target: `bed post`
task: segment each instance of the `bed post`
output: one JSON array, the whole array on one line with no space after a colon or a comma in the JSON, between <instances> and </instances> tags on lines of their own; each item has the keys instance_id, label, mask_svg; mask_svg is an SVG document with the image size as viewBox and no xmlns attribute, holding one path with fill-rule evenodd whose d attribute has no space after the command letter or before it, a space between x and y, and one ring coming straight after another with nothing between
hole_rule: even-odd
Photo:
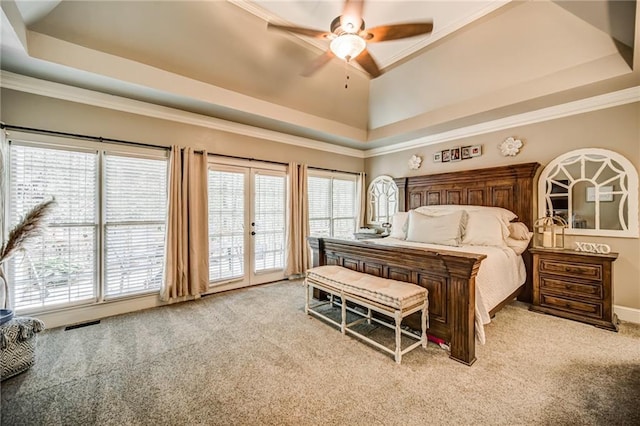
<instances>
[{"instance_id":1,"label":"bed post","mask_svg":"<svg viewBox=\"0 0 640 426\"><path fill-rule=\"evenodd\" d=\"M475 279L482 260L464 259L447 255L443 256L447 268L450 274L450 296L448 300L448 305L451 314L452 328L450 347L450 358L469 366L476 362L475 351ZM461 304L460 301L467 301Z\"/></svg>"},{"instance_id":2,"label":"bed post","mask_svg":"<svg viewBox=\"0 0 640 426\"><path fill-rule=\"evenodd\" d=\"M395 178L394 181L398 189L398 203L399 211L404 212L408 211L407 199L406 195L407 183L407 177L403 177L399 178Z\"/></svg>"}]
</instances>

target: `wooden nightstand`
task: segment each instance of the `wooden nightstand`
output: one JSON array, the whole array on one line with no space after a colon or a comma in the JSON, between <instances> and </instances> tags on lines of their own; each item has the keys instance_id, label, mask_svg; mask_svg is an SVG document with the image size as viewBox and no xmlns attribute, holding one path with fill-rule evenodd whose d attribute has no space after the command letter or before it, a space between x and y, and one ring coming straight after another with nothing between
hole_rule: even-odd
<instances>
[{"instance_id":1,"label":"wooden nightstand","mask_svg":"<svg viewBox=\"0 0 640 426\"><path fill-rule=\"evenodd\" d=\"M618 257L618 253L600 254L587 253L561 249L530 248L529 250L533 257L533 303L530 310L550 314L591 324L606 329L614 331L618 331L618 320L613 310L612 263Z\"/></svg>"}]
</instances>

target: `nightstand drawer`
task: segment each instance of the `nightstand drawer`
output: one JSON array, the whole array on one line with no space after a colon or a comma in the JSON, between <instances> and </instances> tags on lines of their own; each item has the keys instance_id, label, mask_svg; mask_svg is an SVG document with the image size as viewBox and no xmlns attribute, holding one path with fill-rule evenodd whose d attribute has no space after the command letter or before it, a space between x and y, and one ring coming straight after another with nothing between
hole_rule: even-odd
<instances>
[{"instance_id":1,"label":"nightstand drawer","mask_svg":"<svg viewBox=\"0 0 640 426\"><path fill-rule=\"evenodd\" d=\"M552 259L541 259L539 265L539 271L542 272L564 275L576 278L581 278L598 281L601 281L603 276L602 265L596 264L569 263L561 261L557 261Z\"/></svg>"},{"instance_id":2,"label":"nightstand drawer","mask_svg":"<svg viewBox=\"0 0 640 426\"><path fill-rule=\"evenodd\" d=\"M555 309L557 309L582 315L586 315L591 317L598 318L602 318L602 304L598 303L591 303L566 299L546 294L541 294L540 297L541 298L540 305Z\"/></svg>"},{"instance_id":3,"label":"nightstand drawer","mask_svg":"<svg viewBox=\"0 0 640 426\"><path fill-rule=\"evenodd\" d=\"M572 298L575 297L579 298L584 297L598 300L602 300L603 296L603 288L601 284L593 284L567 281L547 276L540 276L540 291L545 293L549 292L560 293Z\"/></svg>"}]
</instances>

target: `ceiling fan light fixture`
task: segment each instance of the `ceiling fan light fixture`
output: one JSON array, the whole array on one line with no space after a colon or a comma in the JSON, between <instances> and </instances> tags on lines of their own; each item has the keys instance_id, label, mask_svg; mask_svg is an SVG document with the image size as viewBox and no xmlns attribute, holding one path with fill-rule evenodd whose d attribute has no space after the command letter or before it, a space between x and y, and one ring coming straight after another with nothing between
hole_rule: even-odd
<instances>
[{"instance_id":1,"label":"ceiling fan light fixture","mask_svg":"<svg viewBox=\"0 0 640 426\"><path fill-rule=\"evenodd\" d=\"M338 57L347 61L358 56L366 47L366 41L356 34L345 33L337 37L331 42L330 47L331 51Z\"/></svg>"}]
</instances>

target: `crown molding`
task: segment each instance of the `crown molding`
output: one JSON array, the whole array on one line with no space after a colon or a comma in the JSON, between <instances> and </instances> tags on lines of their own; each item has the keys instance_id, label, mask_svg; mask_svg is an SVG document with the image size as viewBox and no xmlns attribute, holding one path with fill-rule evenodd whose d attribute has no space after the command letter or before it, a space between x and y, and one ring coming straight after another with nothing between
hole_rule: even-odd
<instances>
[{"instance_id":1,"label":"crown molding","mask_svg":"<svg viewBox=\"0 0 640 426\"><path fill-rule=\"evenodd\" d=\"M38 79L8 72L3 70L0 74L0 87L73 102L203 127L236 134L343 155L359 158L367 158L394 153L512 128L590 112L640 101L640 85L618 91L520 114L427 136L388 146L366 150L355 149L251 126L144 102Z\"/></svg>"},{"instance_id":2,"label":"crown molding","mask_svg":"<svg viewBox=\"0 0 640 426\"><path fill-rule=\"evenodd\" d=\"M502 130L590 112L640 101L640 85L609 93L536 110L474 125L459 128L449 131L427 136L396 144L364 151L364 157L367 158L409 150L459 139L493 132Z\"/></svg>"},{"instance_id":3,"label":"crown molding","mask_svg":"<svg viewBox=\"0 0 640 426\"><path fill-rule=\"evenodd\" d=\"M172 108L126 98L39 79L9 72L3 70L0 74L0 87L43 96L99 107L197 126L246 136L317 150L359 158L365 157L362 150L336 145L324 142L242 124Z\"/></svg>"}]
</instances>

